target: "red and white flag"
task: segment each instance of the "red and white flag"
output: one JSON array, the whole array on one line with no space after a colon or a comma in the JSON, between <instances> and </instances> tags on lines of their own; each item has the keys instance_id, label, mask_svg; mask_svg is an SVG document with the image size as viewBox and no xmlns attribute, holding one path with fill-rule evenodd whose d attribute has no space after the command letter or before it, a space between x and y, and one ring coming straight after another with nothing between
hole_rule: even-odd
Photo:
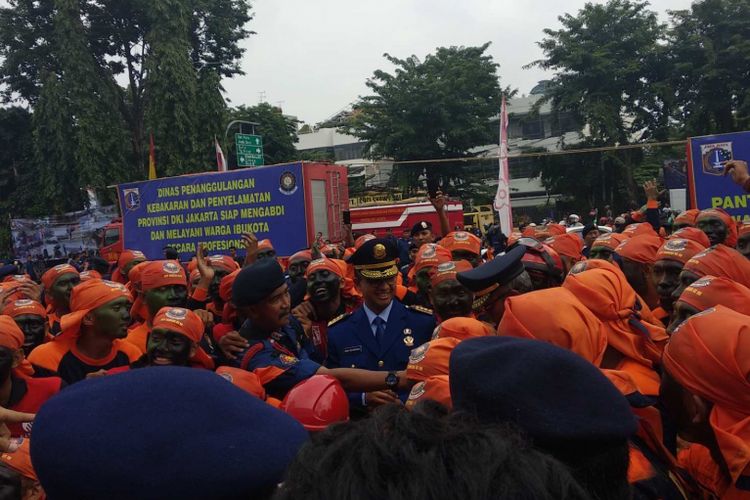
<instances>
[{"instance_id":1,"label":"red and white flag","mask_svg":"<svg viewBox=\"0 0 750 500\"><path fill-rule=\"evenodd\" d=\"M223 172L227 171L228 167L225 156L217 139L215 135L215 144L216 158L218 171Z\"/></svg>"},{"instance_id":2,"label":"red and white flag","mask_svg":"<svg viewBox=\"0 0 750 500\"><path fill-rule=\"evenodd\" d=\"M499 216L500 225L502 232L506 235L510 235L513 230L510 191L510 182L508 164L508 135L507 137L508 119L505 95L502 100L500 119L500 149L498 186L493 205Z\"/></svg>"}]
</instances>

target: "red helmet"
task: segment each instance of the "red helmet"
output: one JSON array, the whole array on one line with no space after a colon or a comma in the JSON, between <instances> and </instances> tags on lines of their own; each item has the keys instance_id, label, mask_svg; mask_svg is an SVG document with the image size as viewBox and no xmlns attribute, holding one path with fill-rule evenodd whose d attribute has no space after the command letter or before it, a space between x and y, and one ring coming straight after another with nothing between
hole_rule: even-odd
<instances>
[{"instance_id":1,"label":"red helmet","mask_svg":"<svg viewBox=\"0 0 750 500\"><path fill-rule=\"evenodd\" d=\"M540 272L561 283L564 276L564 270L562 260L557 252L551 247L532 238L523 237L518 240L517 244L522 245L527 247L526 252L522 258L522 262L527 271L535 271Z\"/></svg>"},{"instance_id":2,"label":"red helmet","mask_svg":"<svg viewBox=\"0 0 750 500\"><path fill-rule=\"evenodd\" d=\"M349 420L349 404L347 395L340 383L337 379L327 375L315 375L299 383L288 392L283 401L280 408L298 420L308 431L313 432L321 431L331 424L339 422L345 422Z\"/></svg>"}]
</instances>

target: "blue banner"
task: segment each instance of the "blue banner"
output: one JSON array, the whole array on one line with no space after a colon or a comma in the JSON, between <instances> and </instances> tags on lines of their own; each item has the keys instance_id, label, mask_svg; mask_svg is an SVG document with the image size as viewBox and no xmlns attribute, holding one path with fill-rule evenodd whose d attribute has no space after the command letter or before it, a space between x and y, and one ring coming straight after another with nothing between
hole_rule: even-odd
<instances>
[{"instance_id":1,"label":"blue banner","mask_svg":"<svg viewBox=\"0 0 750 500\"><path fill-rule=\"evenodd\" d=\"M270 238L278 255L287 256L307 246L307 236L302 163L182 176L119 185L118 190L123 218L124 248L141 250L149 259L163 258L163 247L172 245L180 254L181 261L189 260L196 252L198 243L203 243L211 254L228 254L232 246L240 252L245 249L240 236L245 232L254 232L259 240Z\"/></svg>"},{"instance_id":2,"label":"blue banner","mask_svg":"<svg viewBox=\"0 0 750 500\"><path fill-rule=\"evenodd\" d=\"M732 182L731 178L724 176L724 167L728 161L734 159L750 161L750 131L690 138L688 144L690 159L688 171L690 194L690 208L721 208L725 210L737 220L744 221L750 221L749 194Z\"/></svg>"}]
</instances>

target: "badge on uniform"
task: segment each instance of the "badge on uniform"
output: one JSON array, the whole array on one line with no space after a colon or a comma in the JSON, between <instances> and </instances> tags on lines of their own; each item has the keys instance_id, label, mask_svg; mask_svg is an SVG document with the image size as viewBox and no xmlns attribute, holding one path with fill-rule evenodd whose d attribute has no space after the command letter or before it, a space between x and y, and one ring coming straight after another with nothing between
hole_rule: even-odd
<instances>
[{"instance_id":1,"label":"badge on uniform","mask_svg":"<svg viewBox=\"0 0 750 500\"><path fill-rule=\"evenodd\" d=\"M405 328L403 331L404 338L403 339L404 344L408 347L413 347L414 343L414 339L411 335L413 331L409 328Z\"/></svg>"}]
</instances>

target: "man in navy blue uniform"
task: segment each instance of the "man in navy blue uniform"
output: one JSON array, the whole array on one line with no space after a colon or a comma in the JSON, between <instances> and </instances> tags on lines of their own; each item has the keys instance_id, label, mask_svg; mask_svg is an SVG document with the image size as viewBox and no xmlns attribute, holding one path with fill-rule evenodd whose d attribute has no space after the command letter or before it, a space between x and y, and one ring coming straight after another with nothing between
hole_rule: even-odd
<instances>
[{"instance_id":1,"label":"man in navy blue uniform","mask_svg":"<svg viewBox=\"0 0 750 500\"><path fill-rule=\"evenodd\" d=\"M406 307L394 298L398 270L396 264L398 250L392 240L376 238L365 243L351 257L349 261L355 268L355 283L363 296L364 305L352 313L335 319L329 324L327 367L332 368L360 368L368 370L385 371L405 370L411 350L430 340L436 322L430 310L416 306ZM406 398L408 393L385 390L362 393L349 393L351 409L371 408Z\"/></svg>"},{"instance_id":2,"label":"man in navy blue uniform","mask_svg":"<svg viewBox=\"0 0 750 500\"><path fill-rule=\"evenodd\" d=\"M235 280L232 289L232 302L247 319L239 333L247 342L247 348L239 355L239 366L245 370L256 371L269 395L281 399L296 384L316 374L330 375L337 378L346 389L353 391L403 390L409 385L405 373L397 373L394 368L387 373L379 371L353 370L349 368L328 369L309 359L310 346L302 328L290 313L290 295L283 271L275 259L264 259L242 269ZM401 369L405 369L405 361Z\"/></svg>"}]
</instances>

